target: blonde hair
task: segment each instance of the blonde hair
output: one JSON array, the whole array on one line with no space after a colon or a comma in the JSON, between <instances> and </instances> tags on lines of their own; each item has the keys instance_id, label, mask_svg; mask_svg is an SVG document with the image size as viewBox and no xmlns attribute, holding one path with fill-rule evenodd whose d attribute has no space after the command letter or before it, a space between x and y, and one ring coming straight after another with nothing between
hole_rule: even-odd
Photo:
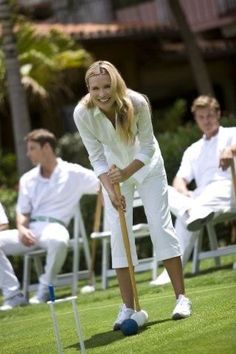
<instances>
[{"instance_id":1,"label":"blonde hair","mask_svg":"<svg viewBox=\"0 0 236 354\"><path fill-rule=\"evenodd\" d=\"M126 85L123 79L118 71L114 65L107 61L96 61L89 67L86 73L85 77L85 81L88 88L89 88L89 78L93 76L108 74L111 80L111 86L112 92L114 96L116 106L117 118L117 129L120 136L123 141L127 143L133 143L134 139L134 134L132 129L134 120L134 108L131 100L128 94L128 90ZM88 109L94 107L94 104L89 94L87 94L82 100Z\"/></svg>"},{"instance_id":2,"label":"blonde hair","mask_svg":"<svg viewBox=\"0 0 236 354\"><path fill-rule=\"evenodd\" d=\"M202 108L209 108L215 110L216 113L220 112L220 105L216 98L210 96L202 95L201 95L194 100L192 105L191 108L191 112L194 113L195 113L197 109Z\"/></svg>"}]
</instances>

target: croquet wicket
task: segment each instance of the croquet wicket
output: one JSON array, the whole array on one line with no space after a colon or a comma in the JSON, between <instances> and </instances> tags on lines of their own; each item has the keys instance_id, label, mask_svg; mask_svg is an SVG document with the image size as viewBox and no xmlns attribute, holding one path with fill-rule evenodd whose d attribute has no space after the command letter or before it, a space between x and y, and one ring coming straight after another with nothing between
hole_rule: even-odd
<instances>
[{"instance_id":1,"label":"croquet wicket","mask_svg":"<svg viewBox=\"0 0 236 354\"><path fill-rule=\"evenodd\" d=\"M51 316L53 324L54 333L56 341L57 348L57 352L58 354L62 354L63 352L63 348L59 330L59 327L56 312L55 306L58 304L65 302L71 302L75 321L76 329L77 334L79 339L81 352L82 354L86 354L85 346L84 344L82 330L79 317L76 300L77 300L77 296L65 297L67 298L61 299L55 299L53 287L49 287L50 298L51 300L47 302L50 308Z\"/></svg>"}]
</instances>

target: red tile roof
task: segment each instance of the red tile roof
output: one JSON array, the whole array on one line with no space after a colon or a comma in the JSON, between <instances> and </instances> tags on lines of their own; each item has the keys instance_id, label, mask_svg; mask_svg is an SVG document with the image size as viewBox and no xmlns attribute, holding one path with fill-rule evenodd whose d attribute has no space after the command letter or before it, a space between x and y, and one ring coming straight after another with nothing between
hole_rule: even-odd
<instances>
[{"instance_id":1,"label":"red tile roof","mask_svg":"<svg viewBox=\"0 0 236 354\"><path fill-rule=\"evenodd\" d=\"M161 26L156 23L118 23L101 24L99 23L67 24L55 23L35 23L35 26L40 33L46 33L52 29L57 29L69 35L78 39L88 40L89 39L96 39L116 37L131 36L148 33L161 33L176 32L170 28L165 26Z\"/></svg>"},{"instance_id":2,"label":"red tile roof","mask_svg":"<svg viewBox=\"0 0 236 354\"><path fill-rule=\"evenodd\" d=\"M134 37L153 34L158 35L163 39L167 37L171 34L178 37L178 32L172 28L164 26L160 26L160 24L154 23L137 23L131 22L129 23L116 23L104 24L94 23L72 24L50 23L35 23L35 28L41 33L46 33L52 29L57 29L79 40L90 40L94 39L96 40L109 38ZM208 41L202 39L198 39L198 43L202 50L209 53L212 52L235 52L236 48L236 39L214 40L212 39ZM172 51L178 53L185 51L185 47L179 36L179 41L174 43L162 41L162 49L168 52Z\"/></svg>"}]
</instances>

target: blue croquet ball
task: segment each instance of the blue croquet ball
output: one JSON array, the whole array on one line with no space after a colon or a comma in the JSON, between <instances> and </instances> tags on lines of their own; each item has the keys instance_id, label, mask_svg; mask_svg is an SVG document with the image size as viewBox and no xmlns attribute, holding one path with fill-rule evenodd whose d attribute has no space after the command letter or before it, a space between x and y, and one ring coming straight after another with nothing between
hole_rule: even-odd
<instances>
[{"instance_id":1,"label":"blue croquet ball","mask_svg":"<svg viewBox=\"0 0 236 354\"><path fill-rule=\"evenodd\" d=\"M120 328L122 332L125 336L128 336L137 334L138 330L138 325L136 321L132 319L126 319L128 320L124 320L121 325L121 328Z\"/></svg>"}]
</instances>

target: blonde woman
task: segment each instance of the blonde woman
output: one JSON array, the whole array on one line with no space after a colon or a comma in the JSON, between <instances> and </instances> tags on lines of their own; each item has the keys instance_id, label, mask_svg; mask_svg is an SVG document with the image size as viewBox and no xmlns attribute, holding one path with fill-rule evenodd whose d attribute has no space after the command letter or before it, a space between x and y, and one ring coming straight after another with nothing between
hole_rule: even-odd
<instances>
[{"instance_id":1,"label":"blonde woman","mask_svg":"<svg viewBox=\"0 0 236 354\"><path fill-rule=\"evenodd\" d=\"M191 315L191 303L185 294L179 244L172 223L167 200L167 181L163 161L158 143L154 136L152 126L150 108L146 98L139 93L128 89L118 70L108 61L97 61L90 66L86 73L85 79L88 90L88 94L80 100L74 111L74 119L84 144L88 152L90 161L102 184L106 210L111 231L112 266L116 271L123 303L113 327L114 330L120 329L121 323L126 319L130 318L134 312L134 306L132 289L125 252L122 239L117 208L122 207L126 212L127 225L129 232L132 258L134 266L138 263L134 240L131 234L132 224L132 209L134 189L137 188L143 203L150 230L152 242L155 248L158 260L163 261L172 282L177 302L172 315L173 319L185 318ZM114 190L114 183L121 183L122 199L118 198Z\"/></svg>"}]
</instances>

